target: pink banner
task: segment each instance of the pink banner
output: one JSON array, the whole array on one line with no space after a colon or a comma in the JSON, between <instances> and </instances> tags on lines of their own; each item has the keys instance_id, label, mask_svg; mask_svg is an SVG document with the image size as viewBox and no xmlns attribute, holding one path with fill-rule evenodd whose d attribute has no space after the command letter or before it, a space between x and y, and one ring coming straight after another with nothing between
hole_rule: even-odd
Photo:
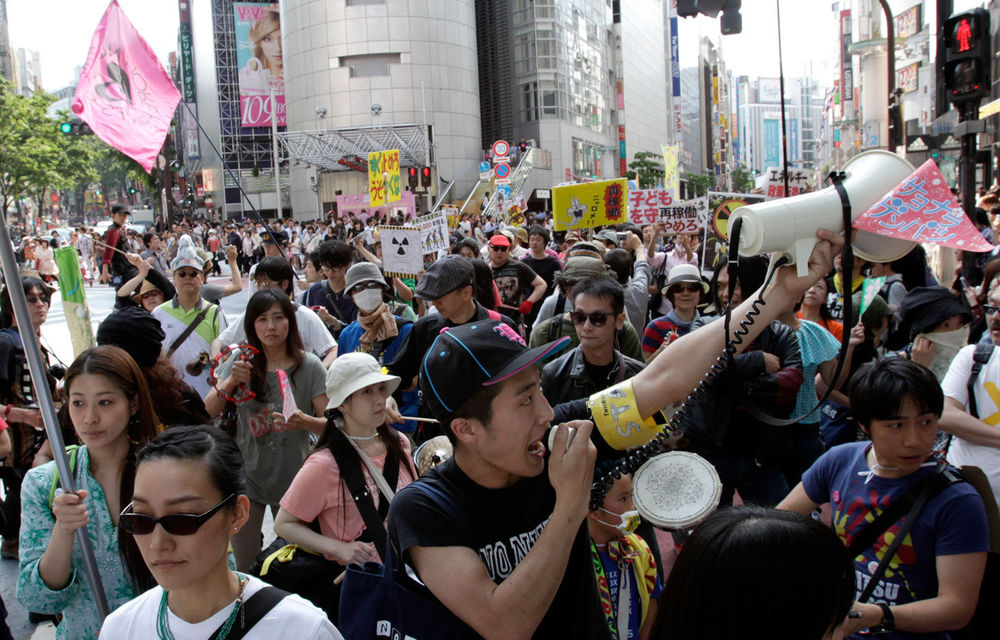
<instances>
[{"instance_id":1,"label":"pink banner","mask_svg":"<svg viewBox=\"0 0 1000 640\"><path fill-rule=\"evenodd\" d=\"M993 246L985 240L963 211L960 205L948 187L945 179L933 160L928 160L885 197L854 221L853 227L880 235L918 242L926 242L973 252L983 252L992 250Z\"/></svg>"},{"instance_id":2,"label":"pink banner","mask_svg":"<svg viewBox=\"0 0 1000 640\"><path fill-rule=\"evenodd\" d=\"M75 93L72 109L103 141L136 160L146 171L150 171L161 148L180 98L180 94L153 51L123 13L116 0L111 1L94 34L88 55Z\"/></svg>"},{"instance_id":3,"label":"pink banner","mask_svg":"<svg viewBox=\"0 0 1000 640\"><path fill-rule=\"evenodd\" d=\"M369 193L358 194L337 195L337 207L338 217L345 218L352 215L360 219L365 220L376 211L385 214L388 209L389 214L400 208L412 217L416 215L415 199L412 192L403 190L400 200L387 204L389 206L371 207Z\"/></svg>"},{"instance_id":4,"label":"pink banner","mask_svg":"<svg viewBox=\"0 0 1000 640\"><path fill-rule=\"evenodd\" d=\"M271 98L267 95L242 95L240 99L241 119L241 127L269 127L271 123ZM277 126L286 126L286 114L285 95L275 95L276 106L278 114L277 119Z\"/></svg>"}]
</instances>

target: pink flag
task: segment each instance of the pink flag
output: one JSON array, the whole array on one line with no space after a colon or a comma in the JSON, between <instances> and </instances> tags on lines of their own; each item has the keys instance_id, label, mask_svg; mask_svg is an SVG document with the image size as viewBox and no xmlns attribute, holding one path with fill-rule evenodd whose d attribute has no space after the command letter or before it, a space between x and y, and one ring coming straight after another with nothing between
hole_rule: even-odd
<instances>
[{"instance_id":1,"label":"pink flag","mask_svg":"<svg viewBox=\"0 0 1000 640\"><path fill-rule=\"evenodd\" d=\"M162 146L180 97L178 90L148 44L138 33L119 7L117 0L112 0L96 29L74 98L72 109L105 142L134 159L149 173Z\"/></svg>"},{"instance_id":2,"label":"pink flag","mask_svg":"<svg viewBox=\"0 0 1000 640\"><path fill-rule=\"evenodd\" d=\"M929 160L866 212L854 221L853 227L880 235L918 242L926 242L973 252L983 252L992 250L993 246L983 237L966 215L950 190L942 174L933 160Z\"/></svg>"}]
</instances>

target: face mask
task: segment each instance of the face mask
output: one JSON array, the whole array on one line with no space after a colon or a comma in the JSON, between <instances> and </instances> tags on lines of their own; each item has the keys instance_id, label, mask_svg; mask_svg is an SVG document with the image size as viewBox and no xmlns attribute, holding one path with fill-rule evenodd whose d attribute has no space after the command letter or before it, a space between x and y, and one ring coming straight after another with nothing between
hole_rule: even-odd
<instances>
[{"instance_id":1,"label":"face mask","mask_svg":"<svg viewBox=\"0 0 1000 640\"><path fill-rule=\"evenodd\" d=\"M609 526L613 527L623 535L631 533L635 531L641 522L641 518L637 510L630 510L617 514L601 507L600 510L613 515L620 517L620 523L609 523L599 519L598 521Z\"/></svg>"},{"instance_id":2,"label":"face mask","mask_svg":"<svg viewBox=\"0 0 1000 640\"><path fill-rule=\"evenodd\" d=\"M382 302L382 291L379 289L367 289L354 295L353 298L355 304L363 313L369 313L375 310Z\"/></svg>"},{"instance_id":3,"label":"face mask","mask_svg":"<svg viewBox=\"0 0 1000 640\"><path fill-rule=\"evenodd\" d=\"M917 337L924 337L935 345L933 357L929 367L939 382L943 381L953 359L960 349L968 343L969 331L969 325L956 330L921 334Z\"/></svg>"}]
</instances>

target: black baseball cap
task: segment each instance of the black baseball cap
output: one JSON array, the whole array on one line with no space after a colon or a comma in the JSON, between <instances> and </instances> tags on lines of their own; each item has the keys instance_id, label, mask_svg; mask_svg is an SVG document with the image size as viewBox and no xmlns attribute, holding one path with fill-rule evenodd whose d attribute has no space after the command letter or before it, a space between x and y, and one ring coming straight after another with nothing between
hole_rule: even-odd
<instances>
[{"instance_id":1,"label":"black baseball cap","mask_svg":"<svg viewBox=\"0 0 1000 640\"><path fill-rule=\"evenodd\" d=\"M440 258L430 265L421 277L415 288L414 293L417 297L427 300L436 300L461 287L474 284L475 271L471 262L464 257L456 254L450 254Z\"/></svg>"},{"instance_id":2,"label":"black baseball cap","mask_svg":"<svg viewBox=\"0 0 1000 640\"><path fill-rule=\"evenodd\" d=\"M568 337L531 349L513 328L498 319L472 322L443 330L435 339L425 355L420 369L419 384L423 397L434 414L443 421L450 418L478 388L500 383L564 348L571 341Z\"/></svg>"}]
</instances>

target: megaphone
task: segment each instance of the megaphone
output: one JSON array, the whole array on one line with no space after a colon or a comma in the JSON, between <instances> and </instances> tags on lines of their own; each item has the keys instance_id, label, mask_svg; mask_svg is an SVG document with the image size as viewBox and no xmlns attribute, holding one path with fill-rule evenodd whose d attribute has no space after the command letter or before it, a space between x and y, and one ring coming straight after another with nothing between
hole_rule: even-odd
<instances>
[{"instance_id":1,"label":"megaphone","mask_svg":"<svg viewBox=\"0 0 1000 640\"><path fill-rule=\"evenodd\" d=\"M730 230L735 219L742 219L739 253L744 256L754 256L766 253L783 254L796 264L799 276L804 276L808 271L808 259L817 241L816 231L820 228L843 232L842 202L835 186L820 191L741 207L735 210L729 222ZM842 168L846 175L842 182L851 205L852 220L860 216L914 172L914 167L906 160L893 153L883 150L873 150L856 155ZM853 242L853 253L866 261L879 263L895 261L907 254L916 243L910 241L882 236L859 229Z\"/></svg>"}]
</instances>

